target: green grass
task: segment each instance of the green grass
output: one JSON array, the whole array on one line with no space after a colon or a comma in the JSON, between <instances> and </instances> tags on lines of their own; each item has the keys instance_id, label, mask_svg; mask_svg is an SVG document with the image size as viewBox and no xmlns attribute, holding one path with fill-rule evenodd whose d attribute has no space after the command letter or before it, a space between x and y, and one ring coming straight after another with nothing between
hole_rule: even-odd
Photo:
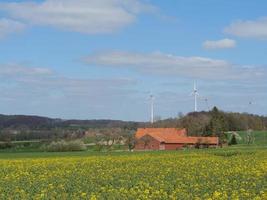
<instances>
[{"instance_id":1,"label":"green grass","mask_svg":"<svg viewBox=\"0 0 267 200\"><path fill-rule=\"evenodd\" d=\"M267 146L267 131L253 131L252 133L252 137L254 137L254 142L250 145L254 145ZM247 132L245 131L240 131L237 133L241 136L242 140L237 140L238 144L243 145L247 145L246 139L247 137Z\"/></svg>"},{"instance_id":2,"label":"green grass","mask_svg":"<svg viewBox=\"0 0 267 200\"><path fill-rule=\"evenodd\" d=\"M149 155L154 156L152 155L171 154L178 154L182 155L194 153L207 153L215 155L222 155L243 154L249 154L256 151L261 150L267 151L267 147L263 146L255 146L251 145L249 146L235 145L231 146L222 148L210 149L191 149L171 151L136 151L132 152L126 151L111 151L99 152L90 150L86 151L68 152L52 152L30 151L0 151L0 159L9 159L32 158L43 158L74 157L80 157L101 156L99 157L106 156L121 156L144 155Z\"/></svg>"},{"instance_id":3,"label":"green grass","mask_svg":"<svg viewBox=\"0 0 267 200\"><path fill-rule=\"evenodd\" d=\"M2 148L0 148L0 152L32 152L36 152L41 151L40 147L44 144L46 143L46 141L36 140L31 140L27 141L13 141L8 143L9 145L9 147L7 148L3 148L4 144L8 142L0 142Z\"/></svg>"}]
</instances>

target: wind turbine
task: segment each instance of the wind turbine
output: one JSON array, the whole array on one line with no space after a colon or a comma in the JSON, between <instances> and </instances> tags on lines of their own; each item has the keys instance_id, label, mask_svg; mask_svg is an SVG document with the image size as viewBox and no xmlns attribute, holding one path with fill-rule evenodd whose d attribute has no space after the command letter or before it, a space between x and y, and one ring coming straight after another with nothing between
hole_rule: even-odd
<instances>
[{"instance_id":1,"label":"wind turbine","mask_svg":"<svg viewBox=\"0 0 267 200\"><path fill-rule=\"evenodd\" d=\"M194 111L197 112L198 108L197 100L199 93L198 95L196 83L194 80L194 84L193 93L192 91L191 95L194 96Z\"/></svg>"},{"instance_id":2,"label":"wind turbine","mask_svg":"<svg viewBox=\"0 0 267 200\"><path fill-rule=\"evenodd\" d=\"M151 93L150 97L150 101L151 105L150 104L151 108L151 112L150 121L152 125L154 122L154 102L155 98Z\"/></svg>"}]
</instances>

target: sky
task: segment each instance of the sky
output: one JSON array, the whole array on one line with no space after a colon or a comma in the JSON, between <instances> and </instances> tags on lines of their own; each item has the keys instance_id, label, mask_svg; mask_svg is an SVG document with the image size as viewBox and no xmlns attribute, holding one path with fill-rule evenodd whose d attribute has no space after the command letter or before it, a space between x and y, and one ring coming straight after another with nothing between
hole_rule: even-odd
<instances>
[{"instance_id":1,"label":"sky","mask_svg":"<svg viewBox=\"0 0 267 200\"><path fill-rule=\"evenodd\" d=\"M219 0L179 0L175 1L149 0L38 0L34 1L12 0L0 0L0 114L11 114L39 115L56 118L71 119L112 119L142 121L148 121L150 116L150 101L149 97L152 93L155 97L154 104L155 116L163 118L175 117L181 112L185 114L194 110L194 98L192 94L194 82L196 82L198 91L198 111L206 111L215 106L224 111L253 113L266 116L267 112L267 1L263 0L246 1L240 0L231 1Z\"/></svg>"}]
</instances>

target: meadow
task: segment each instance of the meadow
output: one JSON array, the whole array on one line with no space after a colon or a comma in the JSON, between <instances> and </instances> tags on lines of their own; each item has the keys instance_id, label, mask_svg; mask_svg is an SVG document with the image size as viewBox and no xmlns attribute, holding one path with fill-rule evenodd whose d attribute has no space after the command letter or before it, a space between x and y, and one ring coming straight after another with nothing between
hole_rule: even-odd
<instances>
[{"instance_id":1,"label":"meadow","mask_svg":"<svg viewBox=\"0 0 267 200\"><path fill-rule=\"evenodd\" d=\"M252 133L251 131L251 136L253 139L253 143L250 145L253 145L262 146L267 144L267 132L265 131L253 131ZM236 141L238 142L238 144L242 145L246 145L247 131L238 131L239 136L241 137L240 140Z\"/></svg>"},{"instance_id":2,"label":"meadow","mask_svg":"<svg viewBox=\"0 0 267 200\"><path fill-rule=\"evenodd\" d=\"M163 152L136 152L104 153L81 152L63 153L0 153L0 199L119 199L215 199L252 199L256 200L267 199L267 149L263 147L261 148L231 148L207 150L187 150Z\"/></svg>"}]
</instances>

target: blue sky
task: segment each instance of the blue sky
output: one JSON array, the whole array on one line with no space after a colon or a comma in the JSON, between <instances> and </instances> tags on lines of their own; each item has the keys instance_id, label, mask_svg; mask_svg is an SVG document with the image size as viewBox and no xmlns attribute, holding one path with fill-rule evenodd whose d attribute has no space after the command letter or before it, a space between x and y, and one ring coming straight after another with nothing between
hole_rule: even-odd
<instances>
[{"instance_id":1,"label":"blue sky","mask_svg":"<svg viewBox=\"0 0 267 200\"><path fill-rule=\"evenodd\" d=\"M248 1L196 0L163 1L159 0L62 0L29 1L0 1L0 114L23 114L40 115L68 119L72 118L83 119L115 119L145 121L149 120L149 94L155 95L155 115L165 118L174 117L180 112L186 113L193 111L194 99L190 95L193 89L193 82L197 82L199 94L198 102L200 110L207 110L215 105L224 111L243 112L267 115L267 13L266 14L267 2L263 0Z\"/></svg>"}]
</instances>

